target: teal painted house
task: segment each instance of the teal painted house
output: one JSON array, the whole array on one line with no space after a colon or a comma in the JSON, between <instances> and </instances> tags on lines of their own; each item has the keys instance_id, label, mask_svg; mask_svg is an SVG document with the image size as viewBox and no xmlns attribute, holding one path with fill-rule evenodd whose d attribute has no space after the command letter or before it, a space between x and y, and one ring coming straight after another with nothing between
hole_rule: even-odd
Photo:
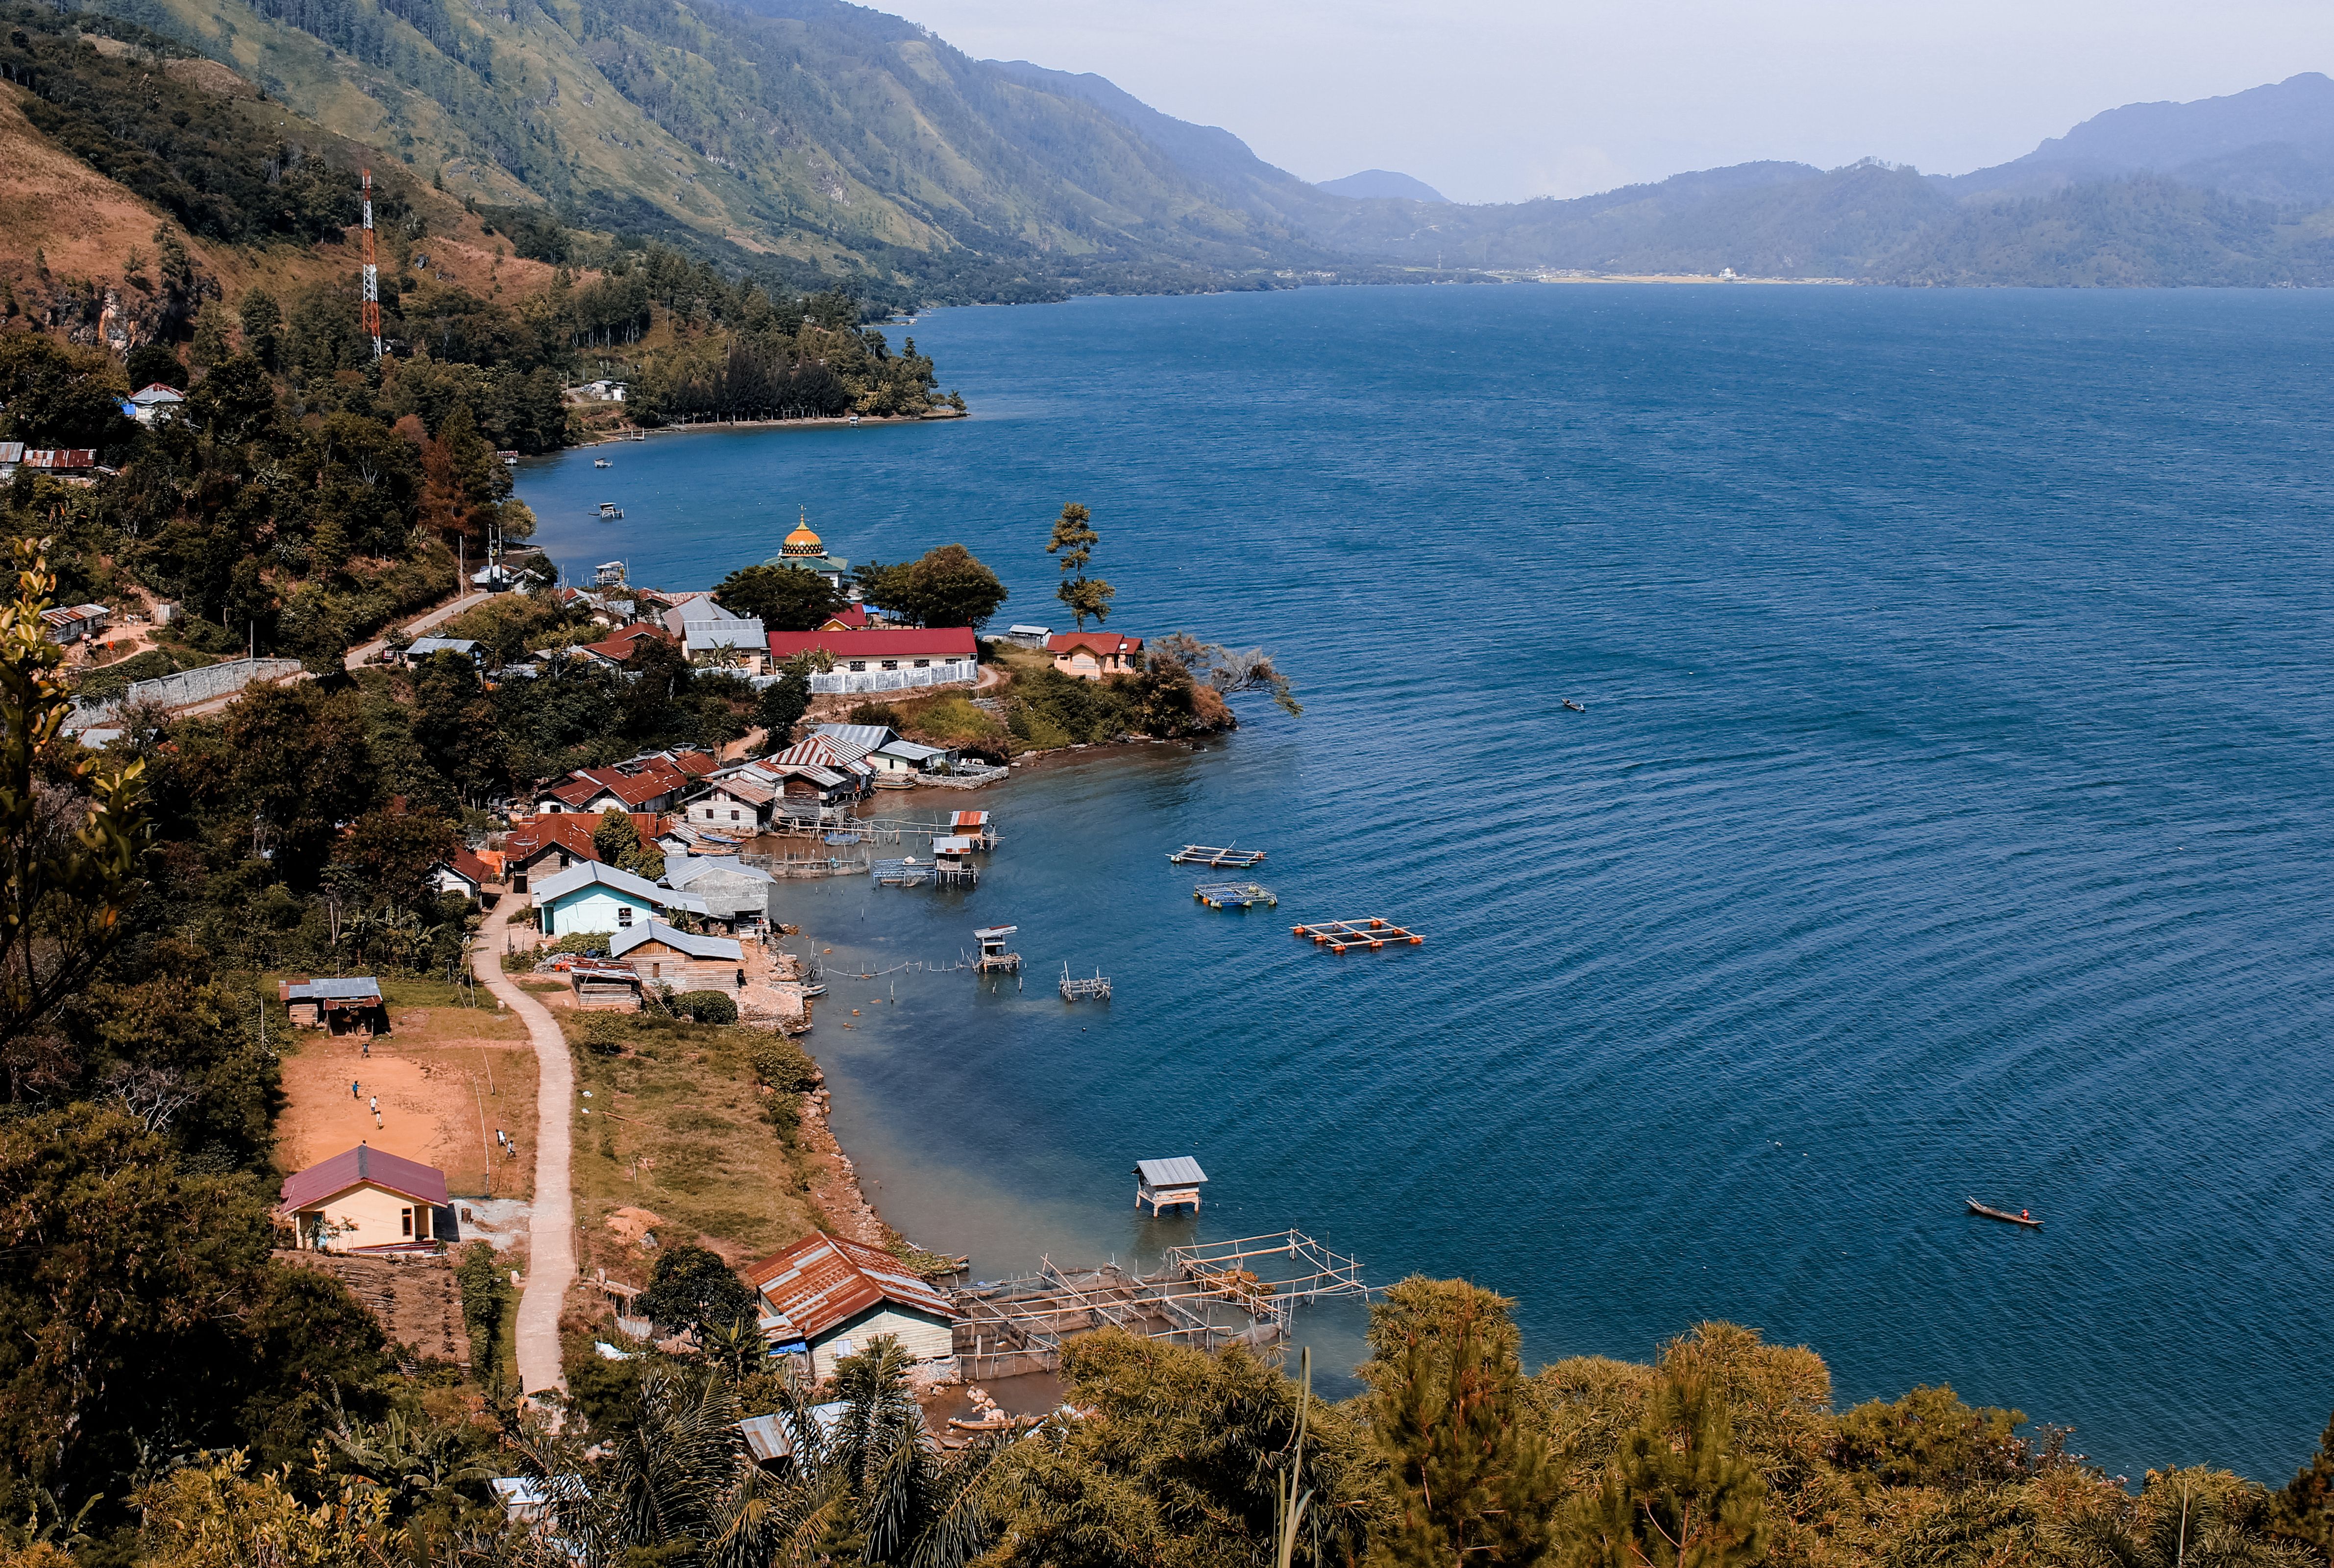
<instances>
[{"instance_id":1,"label":"teal painted house","mask_svg":"<svg viewBox=\"0 0 2334 1568\"><path fill-rule=\"evenodd\" d=\"M645 927L651 918L667 909L705 914L705 900L653 884L632 873L596 861L579 861L562 872L535 880L533 891L543 933L555 938L580 933L615 933Z\"/></svg>"}]
</instances>

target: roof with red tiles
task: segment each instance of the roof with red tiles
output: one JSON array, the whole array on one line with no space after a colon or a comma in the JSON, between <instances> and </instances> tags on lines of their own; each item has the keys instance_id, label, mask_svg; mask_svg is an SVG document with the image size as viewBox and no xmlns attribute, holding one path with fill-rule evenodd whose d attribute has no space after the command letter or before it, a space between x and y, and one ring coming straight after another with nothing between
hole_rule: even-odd
<instances>
[{"instance_id":1,"label":"roof with red tiles","mask_svg":"<svg viewBox=\"0 0 2334 1568\"><path fill-rule=\"evenodd\" d=\"M767 635L771 655L780 660L814 649L823 649L837 659L931 657L975 659L978 642L970 627L957 628L823 630L809 631L772 631Z\"/></svg>"}]
</instances>

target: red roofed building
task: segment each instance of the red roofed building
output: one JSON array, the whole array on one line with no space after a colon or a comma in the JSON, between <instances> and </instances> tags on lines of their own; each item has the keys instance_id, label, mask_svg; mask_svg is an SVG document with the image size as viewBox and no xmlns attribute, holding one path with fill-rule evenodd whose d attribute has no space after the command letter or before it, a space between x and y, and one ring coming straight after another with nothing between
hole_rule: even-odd
<instances>
[{"instance_id":1,"label":"red roofed building","mask_svg":"<svg viewBox=\"0 0 2334 1568\"><path fill-rule=\"evenodd\" d=\"M971 628L853 628L832 623L813 631L772 631L767 637L774 664L814 649L825 651L834 659L833 671L810 677L814 694L877 693L978 680L978 642Z\"/></svg>"},{"instance_id":2,"label":"red roofed building","mask_svg":"<svg viewBox=\"0 0 2334 1568\"><path fill-rule=\"evenodd\" d=\"M562 813L537 816L526 826L513 832L504 843L503 857L510 891L520 894L527 893L530 878L552 875L583 861L596 861L600 858L593 839L593 823L579 817Z\"/></svg>"},{"instance_id":3,"label":"red roofed building","mask_svg":"<svg viewBox=\"0 0 2334 1568\"><path fill-rule=\"evenodd\" d=\"M498 880L498 874L487 861L467 848L461 848L433 868L432 880L441 891L483 900L493 897L493 890L489 885Z\"/></svg>"},{"instance_id":4,"label":"red roofed building","mask_svg":"<svg viewBox=\"0 0 2334 1568\"><path fill-rule=\"evenodd\" d=\"M579 770L538 794L535 805L541 813L578 813L595 814L612 808L632 813L661 813L674 809L685 791L720 767L718 759L700 752L661 753L606 767Z\"/></svg>"},{"instance_id":5,"label":"red roofed building","mask_svg":"<svg viewBox=\"0 0 2334 1568\"><path fill-rule=\"evenodd\" d=\"M1143 640L1095 630L1051 635L1046 640L1046 649L1053 658L1056 670L1083 678L1099 680L1111 674L1135 672L1142 668Z\"/></svg>"},{"instance_id":6,"label":"red roofed building","mask_svg":"<svg viewBox=\"0 0 2334 1568\"><path fill-rule=\"evenodd\" d=\"M284 1179L276 1214L294 1228L297 1247L333 1252L364 1252L433 1246L458 1238L443 1173L434 1168L362 1144Z\"/></svg>"},{"instance_id":7,"label":"red roofed building","mask_svg":"<svg viewBox=\"0 0 2334 1568\"><path fill-rule=\"evenodd\" d=\"M832 1376L837 1358L863 1352L875 1336L892 1334L917 1361L941 1361L953 1356L953 1328L960 1316L944 1295L889 1253L824 1233L815 1233L743 1271L763 1303L762 1327L775 1348L808 1353L816 1378Z\"/></svg>"},{"instance_id":8,"label":"red roofed building","mask_svg":"<svg viewBox=\"0 0 2334 1568\"><path fill-rule=\"evenodd\" d=\"M596 642L580 645L583 651L615 665L622 665L629 659L637 645L647 640L672 645L677 640L655 622L642 621L622 627Z\"/></svg>"}]
</instances>

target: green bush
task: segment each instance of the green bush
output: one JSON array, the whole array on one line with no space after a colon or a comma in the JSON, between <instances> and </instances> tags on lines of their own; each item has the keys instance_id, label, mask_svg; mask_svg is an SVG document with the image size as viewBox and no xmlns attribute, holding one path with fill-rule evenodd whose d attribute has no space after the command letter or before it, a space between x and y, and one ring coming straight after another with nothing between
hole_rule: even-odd
<instances>
[{"instance_id":1,"label":"green bush","mask_svg":"<svg viewBox=\"0 0 2334 1568\"><path fill-rule=\"evenodd\" d=\"M720 991L700 990L682 994L673 998L670 1004L673 1010L699 1023L719 1025L734 1024L738 1018L738 1008L732 997Z\"/></svg>"},{"instance_id":2,"label":"green bush","mask_svg":"<svg viewBox=\"0 0 2334 1568\"><path fill-rule=\"evenodd\" d=\"M818 1086L823 1078L814 1060L796 1043L780 1035L758 1044L752 1049L751 1063L758 1081L781 1094L805 1093Z\"/></svg>"},{"instance_id":3,"label":"green bush","mask_svg":"<svg viewBox=\"0 0 2334 1568\"><path fill-rule=\"evenodd\" d=\"M557 938L544 950L555 955L603 957L608 956L610 949L610 934L602 932L580 932Z\"/></svg>"},{"instance_id":4,"label":"green bush","mask_svg":"<svg viewBox=\"0 0 2334 1568\"><path fill-rule=\"evenodd\" d=\"M491 1381L499 1362L504 1313L510 1288L492 1245L478 1241L464 1248L456 1272L470 1346L471 1371L483 1381Z\"/></svg>"}]
</instances>

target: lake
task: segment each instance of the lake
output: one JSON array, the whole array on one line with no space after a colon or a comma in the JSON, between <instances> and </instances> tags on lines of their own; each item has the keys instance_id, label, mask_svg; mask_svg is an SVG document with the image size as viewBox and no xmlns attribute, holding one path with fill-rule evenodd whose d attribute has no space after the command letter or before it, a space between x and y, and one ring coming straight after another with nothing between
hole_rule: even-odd
<instances>
[{"instance_id":1,"label":"lake","mask_svg":"<svg viewBox=\"0 0 2334 1568\"><path fill-rule=\"evenodd\" d=\"M697 588L772 553L805 509L833 554L893 561L961 541L1012 587L999 620L1066 625L1043 543L1063 502L1092 506L1119 630L1266 646L1297 683L1301 718L1243 697L1240 731L1207 746L1075 754L965 800L997 813L1007 840L974 893L796 883L785 896L831 975L958 957L979 924L1018 923L1027 989L919 971L833 984L811 1043L835 1084L837 1127L888 1218L926 1246L972 1253L981 1278L1296 1226L1362 1259L1372 1279L1461 1274L1517 1298L1528 1363L1594 1352L1642 1359L1701 1318L1727 1317L1826 1356L1841 1405L1934 1381L2061 1425L2112 1471L2212 1460L2277 1484L2310 1451L2334 1400L2334 1208L2327 1201L2334 592L2328 559L2334 300L2322 294L1523 285L1297 292L940 312L910 329L976 417L933 426L670 434L523 467L544 543L571 574L622 557L639 583ZM1277 910L1209 912L1165 852L1188 840L1265 847ZM1133 1217L1134 1159L1194 1154L1212 1178L1198 1221ZM1336 957L1290 937L1292 923L1365 915L1417 928L1424 947ZM1347 1303L1307 1320L1326 1368L1358 1361L1360 1313ZM1066 1006L1052 988L1062 966L1113 976L1112 1002ZM2039 1234L1966 1217L1965 1196L2047 1217Z\"/></svg>"}]
</instances>

